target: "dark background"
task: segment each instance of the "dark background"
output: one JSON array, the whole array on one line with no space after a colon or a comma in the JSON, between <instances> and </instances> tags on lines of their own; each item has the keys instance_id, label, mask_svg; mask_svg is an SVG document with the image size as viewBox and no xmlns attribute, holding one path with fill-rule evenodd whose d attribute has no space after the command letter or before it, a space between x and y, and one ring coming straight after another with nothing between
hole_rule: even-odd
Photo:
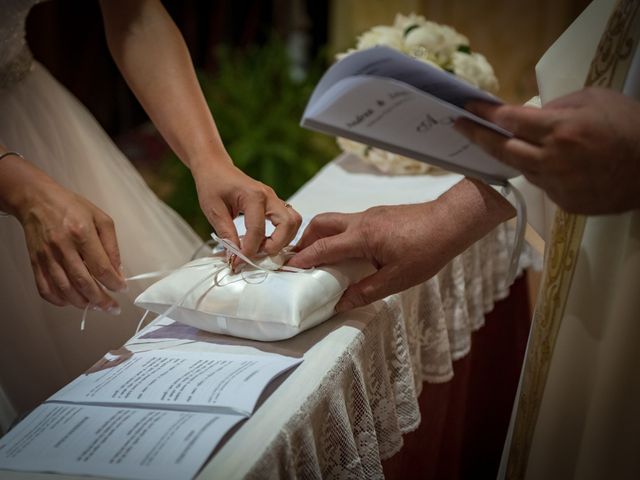
<instances>
[{"instance_id":1,"label":"dark background","mask_svg":"<svg viewBox=\"0 0 640 480\"><path fill-rule=\"evenodd\" d=\"M107 48L98 1L74 0L56 0L35 6L28 18L27 29L28 42L36 59L45 65L54 76L85 104L111 136L117 136L146 121L147 117L126 85L110 56ZM215 50L217 46L226 45L240 52L249 46L264 44L273 34L284 40L299 20L292 18L292 2L288 0L164 0L163 4L179 28L187 44L196 68L216 74ZM305 16L309 19L303 26L311 38L308 55L315 58L327 41L328 2L307 0L300 2Z\"/></svg>"}]
</instances>

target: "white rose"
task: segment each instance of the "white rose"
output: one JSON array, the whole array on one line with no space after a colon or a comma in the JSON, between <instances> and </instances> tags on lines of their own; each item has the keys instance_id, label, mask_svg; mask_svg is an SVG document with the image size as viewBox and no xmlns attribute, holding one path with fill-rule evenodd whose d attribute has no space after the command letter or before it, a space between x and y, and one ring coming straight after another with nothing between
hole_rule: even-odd
<instances>
[{"instance_id":1,"label":"white rose","mask_svg":"<svg viewBox=\"0 0 640 480\"><path fill-rule=\"evenodd\" d=\"M393 26L401 30L403 34L407 28L415 25L419 26L423 25L427 22L424 16L418 15L411 13L406 16L401 14L397 14Z\"/></svg>"},{"instance_id":2,"label":"white rose","mask_svg":"<svg viewBox=\"0 0 640 480\"><path fill-rule=\"evenodd\" d=\"M434 168L425 163L400 155L392 153L376 148L372 148L363 160L375 166L377 169L386 174L401 175L410 175L425 174Z\"/></svg>"},{"instance_id":3,"label":"white rose","mask_svg":"<svg viewBox=\"0 0 640 480\"><path fill-rule=\"evenodd\" d=\"M454 73L461 78L478 87L489 92L496 93L499 87L497 79L491 66L483 55L476 53L469 54L462 52L454 52L452 56L451 66Z\"/></svg>"},{"instance_id":4,"label":"white rose","mask_svg":"<svg viewBox=\"0 0 640 480\"><path fill-rule=\"evenodd\" d=\"M380 45L388 46L395 49L401 50L403 45L402 31L393 27L385 26L376 26L363 34L358 38L357 49L361 50Z\"/></svg>"},{"instance_id":5,"label":"white rose","mask_svg":"<svg viewBox=\"0 0 640 480\"><path fill-rule=\"evenodd\" d=\"M445 44L451 49L451 53L456 50L461 46L469 46L469 39L465 36L461 34L451 27L446 25L440 25L442 35L445 37Z\"/></svg>"},{"instance_id":6,"label":"white rose","mask_svg":"<svg viewBox=\"0 0 640 480\"><path fill-rule=\"evenodd\" d=\"M405 37L405 48L407 52L419 58L426 56L436 63L442 66L448 65L451 61L451 57L461 45L468 45L468 39L450 27L437 24L433 22L427 21L423 26L412 29Z\"/></svg>"},{"instance_id":7,"label":"white rose","mask_svg":"<svg viewBox=\"0 0 640 480\"><path fill-rule=\"evenodd\" d=\"M361 158L365 158L366 153L369 148L367 145L347 139L340 137L336 138L337 143L341 150L345 152L354 154Z\"/></svg>"},{"instance_id":8,"label":"white rose","mask_svg":"<svg viewBox=\"0 0 640 480\"><path fill-rule=\"evenodd\" d=\"M337 143L343 152L354 154L366 163L372 165L385 174L401 174L405 175L416 174L424 174L435 168L427 164L406 157L368 146L364 144L343 138L337 137Z\"/></svg>"},{"instance_id":9,"label":"white rose","mask_svg":"<svg viewBox=\"0 0 640 480\"><path fill-rule=\"evenodd\" d=\"M351 54L356 52L359 50L352 48L351 48L344 52L338 53L335 56L336 61L339 61Z\"/></svg>"}]
</instances>

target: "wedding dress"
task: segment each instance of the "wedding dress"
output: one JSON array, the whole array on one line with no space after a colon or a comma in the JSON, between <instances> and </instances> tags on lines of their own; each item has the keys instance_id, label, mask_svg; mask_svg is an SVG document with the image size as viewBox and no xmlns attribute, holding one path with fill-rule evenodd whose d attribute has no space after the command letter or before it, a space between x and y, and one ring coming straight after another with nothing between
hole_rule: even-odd
<instances>
[{"instance_id":1,"label":"wedding dress","mask_svg":"<svg viewBox=\"0 0 640 480\"><path fill-rule=\"evenodd\" d=\"M39 0L3 0L0 18L0 144L22 154L63 186L85 197L114 219L125 273L129 275L175 267L186 262L201 241L183 220L152 193L134 168L112 142L88 111L38 63L34 62L25 41L25 23L29 10ZM0 215L0 430L5 430L14 416L30 409L87 368L107 351L118 347L133 334L142 311L131 303L147 284L130 282L129 291L115 296L123 310L119 317L100 312L90 312L85 331L80 331L81 311L73 307L56 307L41 299L36 288L21 226L15 218Z\"/></svg>"}]
</instances>

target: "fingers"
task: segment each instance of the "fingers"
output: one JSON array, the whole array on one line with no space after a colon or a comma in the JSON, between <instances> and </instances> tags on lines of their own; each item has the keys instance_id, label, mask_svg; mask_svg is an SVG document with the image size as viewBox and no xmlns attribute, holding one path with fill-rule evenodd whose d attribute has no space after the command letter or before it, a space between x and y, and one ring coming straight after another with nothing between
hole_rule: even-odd
<instances>
[{"instance_id":1,"label":"fingers","mask_svg":"<svg viewBox=\"0 0 640 480\"><path fill-rule=\"evenodd\" d=\"M202 209L209 222L214 229L217 236L223 239L226 239L239 246L240 244L239 238L230 212L226 205L222 201L218 201L211 206Z\"/></svg>"},{"instance_id":2,"label":"fingers","mask_svg":"<svg viewBox=\"0 0 640 480\"><path fill-rule=\"evenodd\" d=\"M375 301L402 290L402 286L397 280L396 267L392 265L386 265L375 273L352 285L346 290L335 308L336 312L341 312L369 304Z\"/></svg>"},{"instance_id":3,"label":"fingers","mask_svg":"<svg viewBox=\"0 0 640 480\"><path fill-rule=\"evenodd\" d=\"M109 216L100 211L96 214L94 222L99 237L106 253L115 269L121 272L122 266L115 228L113 221Z\"/></svg>"},{"instance_id":4,"label":"fingers","mask_svg":"<svg viewBox=\"0 0 640 480\"><path fill-rule=\"evenodd\" d=\"M265 238L265 214L266 200L264 196L254 195L247 200L246 205L241 205L244 213L244 219L246 231L242 241L242 251L247 257L251 258L256 255L263 243Z\"/></svg>"},{"instance_id":5,"label":"fingers","mask_svg":"<svg viewBox=\"0 0 640 480\"><path fill-rule=\"evenodd\" d=\"M119 306L92 277L77 251L71 247L64 252L61 262L66 274L72 285L92 306L96 306L105 311L115 314L119 313Z\"/></svg>"},{"instance_id":6,"label":"fingers","mask_svg":"<svg viewBox=\"0 0 640 480\"><path fill-rule=\"evenodd\" d=\"M45 273L51 280L51 283L56 290L56 294L67 302L76 307L82 309L86 307L89 303L87 299L77 291L72 283L69 279L65 271L52 254L46 258L46 265L43 265Z\"/></svg>"},{"instance_id":7,"label":"fingers","mask_svg":"<svg viewBox=\"0 0 640 480\"><path fill-rule=\"evenodd\" d=\"M126 283L119 272L113 265L105 250L97 231L93 225L85 225L76 227L71 231L72 239L77 250L92 276L103 285L113 291L121 291L126 289Z\"/></svg>"},{"instance_id":8,"label":"fingers","mask_svg":"<svg viewBox=\"0 0 640 480\"><path fill-rule=\"evenodd\" d=\"M497 105L484 102L472 102L465 106L465 108L476 115L500 126L513 133L516 137L538 145L542 144L543 139L551 132L559 120L557 112L530 107L507 105Z\"/></svg>"},{"instance_id":9,"label":"fingers","mask_svg":"<svg viewBox=\"0 0 640 480\"><path fill-rule=\"evenodd\" d=\"M115 315L120 313L119 306L94 279L72 243L68 242L65 246L57 246L52 250L48 248L43 249L36 255L32 255L32 267L37 288L42 298L57 306L64 306L70 304L81 309L92 305Z\"/></svg>"},{"instance_id":10,"label":"fingers","mask_svg":"<svg viewBox=\"0 0 640 480\"><path fill-rule=\"evenodd\" d=\"M345 231L348 225L349 215L337 213L324 213L314 217L303 233L297 245L298 250L303 250L320 238L335 235Z\"/></svg>"},{"instance_id":11,"label":"fingers","mask_svg":"<svg viewBox=\"0 0 640 480\"><path fill-rule=\"evenodd\" d=\"M34 277L37 288L40 295L43 299L57 306L64 306L68 304L68 302L64 300L59 296L49 280L48 277L38 261L32 261L32 268L34 273Z\"/></svg>"},{"instance_id":12,"label":"fingers","mask_svg":"<svg viewBox=\"0 0 640 480\"><path fill-rule=\"evenodd\" d=\"M495 158L523 172L530 173L534 173L539 172L542 167L542 157L543 153L542 148L515 137L509 138L495 132L466 118L459 118L454 125L456 129L474 143Z\"/></svg>"},{"instance_id":13,"label":"fingers","mask_svg":"<svg viewBox=\"0 0 640 480\"><path fill-rule=\"evenodd\" d=\"M275 230L269 238L267 238L264 244L264 249L266 253L272 255L277 253L290 243L297 233L302 222L302 218L299 213L275 196L270 202L274 207L267 210L267 216L275 227Z\"/></svg>"},{"instance_id":14,"label":"fingers","mask_svg":"<svg viewBox=\"0 0 640 480\"><path fill-rule=\"evenodd\" d=\"M287 264L297 268L309 268L322 265L334 264L347 259L358 258L366 258L366 254L359 248L360 242L353 241L352 236L345 233L341 234L320 238L308 246L297 253Z\"/></svg>"}]
</instances>

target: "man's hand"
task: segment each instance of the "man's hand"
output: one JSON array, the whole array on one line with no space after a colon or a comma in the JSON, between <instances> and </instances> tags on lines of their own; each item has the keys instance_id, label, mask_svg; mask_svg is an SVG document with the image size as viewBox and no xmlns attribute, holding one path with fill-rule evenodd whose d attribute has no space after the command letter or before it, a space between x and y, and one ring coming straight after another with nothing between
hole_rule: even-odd
<instances>
[{"instance_id":1,"label":"man's hand","mask_svg":"<svg viewBox=\"0 0 640 480\"><path fill-rule=\"evenodd\" d=\"M511 205L490 187L474 180L464 179L435 201L420 204L377 207L355 214L326 213L316 216L305 231L298 245L299 252L290 260L289 265L301 268L337 263L347 259L360 258L369 260L378 271L372 275L349 287L336 307L336 311L343 311L367 304L420 283L434 276L453 258L500 223L515 214Z\"/></svg>"},{"instance_id":2,"label":"man's hand","mask_svg":"<svg viewBox=\"0 0 640 480\"><path fill-rule=\"evenodd\" d=\"M532 182L544 190L553 201L568 212L586 214L609 214L640 208L640 102L610 90L599 88L588 88L547 103L542 109L505 105L498 106L475 102L467 107L470 111L513 132L514 138L506 138L466 119L460 119L456 124L458 130L494 157L518 169Z\"/></svg>"}]
</instances>

